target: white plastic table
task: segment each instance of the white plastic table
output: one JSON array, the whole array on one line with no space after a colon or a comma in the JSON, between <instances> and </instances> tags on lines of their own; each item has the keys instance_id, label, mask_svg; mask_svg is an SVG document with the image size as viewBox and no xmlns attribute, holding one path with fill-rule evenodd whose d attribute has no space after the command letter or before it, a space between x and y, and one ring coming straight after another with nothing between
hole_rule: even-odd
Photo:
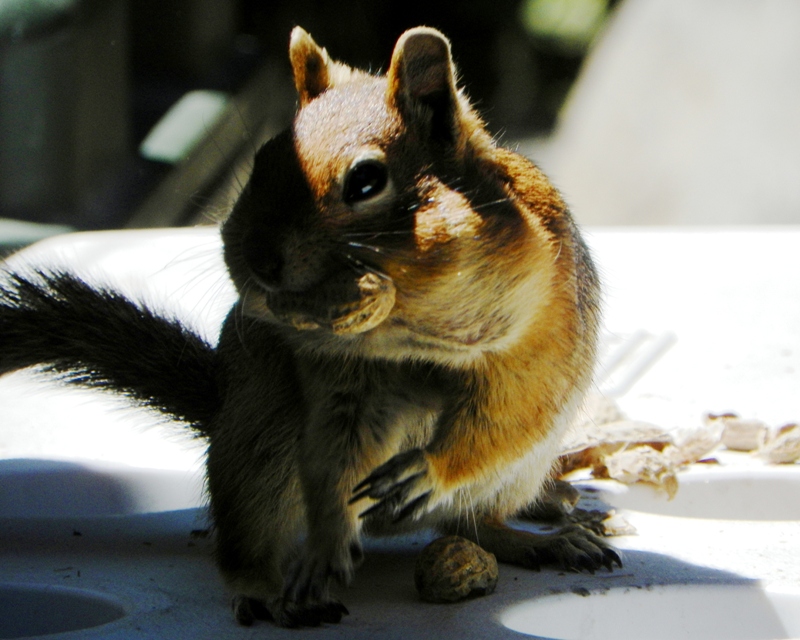
<instances>
[{"instance_id":1,"label":"white plastic table","mask_svg":"<svg viewBox=\"0 0 800 640\"><path fill-rule=\"evenodd\" d=\"M27 635L56 630L59 621L48 617L86 610L92 623L118 617L107 625L67 633L63 638L205 638L296 637L296 633L266 627L238 629L230 617L225 590L213 566L209 539L189 534L207 526L202 505L202 446L154 416L94 392L58 389L23 371L0 379L0 638L9 606ZM429 535L369 542L367 562L343 597L352 613L342 624L303 633L326 638L512 638L517 631L557 638L726 637L800 637L800 465L769 469L747 455L729 455L719 468L689 470L671 515L663 515L664 498L644 495L644 506L626 514L639 533L614 540L624 553L625 568L592 576L547 570L537 573L502 565L500 584L492 596L453 606L418 603L413 585L413 556ZM800 420L800 227L730 229L590 229L586 234L605 280L607 371L599 371L598 387L612 393L628 416L669 428L696 427L706 412L732 411L777 425ZM212 338L234 296L222 265L218 232L212 228L88 233L54 237L13 257L12 264L67 265L98 281L113 284L181 317ZM693 500L731 505L711 518L684 515L684 505ZM25 627L33 605L47 602L42 627ZM69 598L86 596L86 606L77 608Z\"/></svg>"}]
</instances>

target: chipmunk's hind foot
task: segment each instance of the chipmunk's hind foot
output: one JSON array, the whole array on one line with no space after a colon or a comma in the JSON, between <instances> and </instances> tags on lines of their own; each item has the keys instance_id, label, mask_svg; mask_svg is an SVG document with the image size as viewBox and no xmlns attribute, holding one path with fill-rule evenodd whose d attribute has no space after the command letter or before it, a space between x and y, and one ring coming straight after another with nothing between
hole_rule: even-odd
<instances>
[{"instance_id":1,"label":"chipmunk's hind foot","mask_svg":"<svg viewBox=\"0 0 800 640\"><path fill-rule=\"evenodd\" d=\"M530 534L538 538L535 549L538 561L541 565L554 565L568 571L586 571L593 573L602 567L611 572L616 564L621 569L622 561L618 553L601 538L590 531L579 525L569 525L552 534Z\"/></svg>"},{"instance_id":2,"label":"chipmunk's hind foot","mask_svg":"<svg viewBox=\"0 0 800 640\"><path fill-rule=\"evenodd\" d=\"M252 626L256 620L261 620L274 621L273 617L267 606L260 600L240 594L236 594L233 598L231 603L235 619L238 624L242 626Z\"/></svg>"},{"instance_id":3,"label":"chipmunk's hind foot","mask_svg":"<svg viewBox=\"0 0 800 640\"><path fill-rule=\"evenodd\" d=\"M477 527L474 541L497 557L498 561L537 570L544 566L555 566L568 571L587 571L592 573L604 567L610 571L616 566L622 568L622 561L618 553L600 537L579 525L569 525L553 533L537 533L514 529L502 523L490 521L481 524Z\"/></svg>"}]
</instances>

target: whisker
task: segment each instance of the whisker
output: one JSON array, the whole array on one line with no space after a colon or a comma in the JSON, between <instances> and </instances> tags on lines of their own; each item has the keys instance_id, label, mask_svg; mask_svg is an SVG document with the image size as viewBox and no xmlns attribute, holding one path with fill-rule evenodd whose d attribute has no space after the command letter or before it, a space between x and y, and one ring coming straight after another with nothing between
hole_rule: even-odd
<instances>
[{"instance_id":1,"label":"whisker","mask_svg":"<svg viewBox=\"0 0 800 640\"><path fill-rule=\"evenodd\" d=\"M457 507L456 526L456 535L460 535L461 529L461 517L463 512L465 512L464 505L464 495L463 490L459 489L457 492L458 503Z\"/></svg>"},{"instance_id":2,"label":"whisker","mask_svg":"<svg viewBox=\"0 0 800 640\"><path fill-rule=\"evenodd\" d=\"M372 245L368 245L363 243L359 243L350 241L346 243L346 246L357 249L364 249L380 255L386 254L383 248Z\"/></svg>"},{"instance_id":3,"label":"whisker","mask_svg":"<svg viewBox=\"0 0 800 640\"><path fill-rule=\"evenodd\" d=\"M472 206L473 210L479 210L490 207L509 202L511 200L507 197L502 198L484 203L478 204L473 204Z\"/></svg>"},{"instance_id":4,"label":"whisker","mask_svg":"<svg viewBox=\"0 0 800 640\"><path fill-rule=\"evenodd\" d=\"M477 521L477 517L476 513L474 500L472 498L470 486L466 488L469 495L469 503L470 511L472 515L473 523L475 534L475 541L480 547L479 533Z\"/></svg>"},{"instance_id":5,"label":"whisker","mask_svg":"<svg viewBox=\"0 0 800 640\"><path fill-rule=\"evenodd\" d=\"M388 236L398 236L411 235L411 231L407 230L393 230L391 231L376 231L354 232L348 232L341 235L346 238L372 237L377 238Z\"/></svg>"},{"instance_id":6,"label":"whisker","mask_svg":"<svg viewBox=\"0 0 800 640\"><path fill-rule=\"evenodd\" d=\"M232 103L238 117L244 133L244 137L250 147L251 146L253 155L258 152L258 147L255 134L249 125L242 111L241 106L237 100L233 100Z\"/></svg>"},{"instance_id":7,"label":"whisker","mask_svg":"<svg viewBox=\"0 0 800 640\"><path fill-rule=\"evenodd\" d=\"M247 354L250 355L250 350L244 336L243 327L245 320L244 309L246 305L247 296L251 294L253 286L253 280L251 277L243 284L240 295L240 300L238 303L238 311L234 316L234 323L236 334L242 347Z\"/></svg>"},{"instance_id":8,"label":"whisker","mask_svg":"<svg viewBox=\"0 0 800 640\"><path fill-rule=\"evenodd\" d=\"M378 269L362 261L351 254L344 254L344 257L353 265L359 269L367 272L372 273L380 277L385 278L385 274Z\"/></svg>"}]
</instances>

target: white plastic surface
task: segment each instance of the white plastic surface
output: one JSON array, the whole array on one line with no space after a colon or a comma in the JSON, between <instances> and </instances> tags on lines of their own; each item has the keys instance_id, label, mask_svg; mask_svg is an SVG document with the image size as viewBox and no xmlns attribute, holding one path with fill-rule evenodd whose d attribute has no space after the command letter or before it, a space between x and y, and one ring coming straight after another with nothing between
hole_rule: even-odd
<instances>
[{"instance_id":1,"label":"white plastic surface","mask_svg":"<svg viewBox=\"0 0 800 640\"><path fill-rule=\"evenodd\" d=\"M121 604L103 594L88 591L48 585L0 584L0 639L19 638L27 638L73 631L84 632L95 627L110 623L125 616L125 609Z\"/></svg>"},{"instance_id":2,"label":"white plastic surface","mask_svg":"<svg viewBox=\"0 0 800 640\"><path fill-rule=\"evenodd\" d=\"M419 603L413 587L413 558L430 535L367 542L367 558L352 587L340 594L352 613L341 624L302 632L303 636L334 638L516 638L522 633L554 638L677 638L786 638L798 635L800 564L799 466L768 468L745 454L722 456L719 468L698 467L680 476L684 483L673 503L641 486L621 491L604 484L606 501L621 508L639 534L612 540L624 557L625 569L591 575L545 570L537 573L502 564L499 589L490 597L448 606ZM231 619L228 594L215 569L203 499L203 445L150 414L98 393L59 389L23 371L0 379L0 579L0 611L11 609L30 617L43 589L69 587L122 604L123 616L100 626L66 632L58 638L297 638L297 632L264 627L238 629ZM587 235L604 276L608 343L598 382L631 417L670 428L697 427L705 412L735 411L775 426L800 419L800 270L796 267L800 228L717 231L594 230ZM49 239L15 257L15 263L65 265L182 317L212 340L232 300L233 291L222 266L219 237L213 228L84 234ZM53 604L38 613L49 626L66 608Z\"/></svg>"},{"instance_id":3,"label":"white plastic surface","mask_svg":"<svg viewBox=\"0 0 800 640\"><path fill-rule=\"evenodd\" d=\"M614 589L590 593L572 593L547 596L515 606L503 613L502 621L509 628L530 636L563 640L671 640L776 640L800 637L800 591L791 593L767 591L757 584L745 585L679 585Z\"/></svg>"},{"instance_id":4,"label":"white plastic surface","mask_svg":"<svg viewBox=\"0 0 800 640\"><path fill-rule=\"evenodd\" d=\"M606 500L618 508L672 517L741 521L800 521L800 469L795 464L788 467L763 465L756 468L710 468L696 464L694 468L680 475L680 489L674 499L669 499L666 493L646 485L625 485L609 482L598 482L593 485L604 489Z\"/></svg>"}]
</instances>

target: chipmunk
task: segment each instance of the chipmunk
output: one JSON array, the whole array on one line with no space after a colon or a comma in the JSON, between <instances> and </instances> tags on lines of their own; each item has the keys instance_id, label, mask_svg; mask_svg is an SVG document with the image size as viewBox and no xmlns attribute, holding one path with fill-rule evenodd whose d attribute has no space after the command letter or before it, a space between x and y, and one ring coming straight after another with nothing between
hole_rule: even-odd
<instances>
[{"instance_id":1,"label":"chipmunk","mask_svg":"<svg viewBox=\"0 0 800 640\"><path fill-rule=\"evenodd\" d=\"M599 538L576 526L548 536L513 530L504 521L535 500L548 478L564 430L591 380L598 330L598 280L590 255L559 193L532 162L496 144L458 86L449 42L438 30L422 27L407 31L397 41L386 76L371 75L336 62L299 26L291 34L290 57L300 106L291 128L265 143L256 154L250 178L221 229L226 264L239 295L222 328L218 344L213 347L174 319L167 319L113 291L86 285L78 275L65 273L7 274L0 296L0 373L38 365L75 384L111 389L187 423L207 440L207 481L219 569L233 590L236 620L246 625L261 617L286 627L338 622L347 611L330 589L350 582L363 555L361 537L424 526L470 538L505 562L534 568L546 561L581 570L621 565L619 556Z\"/></svg>"}]
</instances>

